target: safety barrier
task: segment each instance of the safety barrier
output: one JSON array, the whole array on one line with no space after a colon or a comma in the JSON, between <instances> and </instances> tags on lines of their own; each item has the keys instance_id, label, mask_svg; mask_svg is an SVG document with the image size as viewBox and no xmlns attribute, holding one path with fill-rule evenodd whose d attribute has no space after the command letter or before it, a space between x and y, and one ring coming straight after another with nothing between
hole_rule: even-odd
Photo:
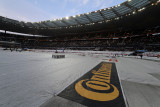
<instances>
[{"instance_id":1,"label":"safety barrier","mask_svg":"<svg viewBox=\"0 0 160 107\"><path fill-rule=\"evenodd\" d=\"M52 55L52 58L58 59L63 58L65 58L65 55Z\"/></svg>"}]
</instances>

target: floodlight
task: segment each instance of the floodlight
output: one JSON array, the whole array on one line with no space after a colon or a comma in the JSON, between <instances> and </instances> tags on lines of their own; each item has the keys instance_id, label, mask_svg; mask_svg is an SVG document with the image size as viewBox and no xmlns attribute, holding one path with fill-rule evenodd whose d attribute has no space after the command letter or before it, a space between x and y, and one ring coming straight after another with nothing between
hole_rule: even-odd
<instances>
[{"instance_id":1,"label":"floodlight","mask_svg":"<svg viewBox=\"0 0 160 107\"><path fill-rule=\"evenodd\" d=\"M70 17L66 17L67 21L69 18Z\"/></svg>"}]
</instances>

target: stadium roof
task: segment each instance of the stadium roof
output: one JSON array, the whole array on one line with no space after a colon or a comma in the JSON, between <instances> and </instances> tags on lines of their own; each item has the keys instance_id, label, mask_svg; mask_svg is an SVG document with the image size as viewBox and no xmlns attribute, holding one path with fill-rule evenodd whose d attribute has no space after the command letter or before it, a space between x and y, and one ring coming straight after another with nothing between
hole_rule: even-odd
<instances>
[{"instance_id":1,"label":"stadium roof","mask_svg":"<svg viewBox=\"0 0 160 107\"><path fill-rule=\"evenodd\" d=\"M113 20L117 20L129 15L134 14L141 11L145 9L146 6L149 6L158 1L160 0L129 0L125 2L116 6L95 11L87 13L74 16L67 17L59 19L54 20L50 20L38 22L33 22L35 23L29 22L24 22L11 19L4 17L1 16L0 18L0 22L8 24L12 24L12 25L16 26L17 30L19 29L17 28L26 28L33 29L33 28L38 30L40 29L44 30L47 29L51 29L51 30L55 29L71 28L75 28L84 26L88 26L98 24L106 23ZM35 34L37 34L37 31L34 31ZM34 33L31 31L27 33Z\"/></svg>"}]
</instances>

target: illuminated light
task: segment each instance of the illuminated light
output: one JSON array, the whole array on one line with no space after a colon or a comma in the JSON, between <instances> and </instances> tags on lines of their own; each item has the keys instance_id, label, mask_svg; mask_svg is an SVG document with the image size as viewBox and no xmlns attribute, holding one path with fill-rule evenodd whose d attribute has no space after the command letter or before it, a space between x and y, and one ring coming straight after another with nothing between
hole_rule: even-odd
<instances>
[{"instance_id":1,"label":"illuminated light","mask_svg":"<svg viewBox=\"0 0 160 107\"><path fill-rule=\"evenodd\" d=\"M77 16L72 16L75 18Z\"/></svg>"},{"instance_id":2,"label":"illuminated light","mask_svg":"<svg viewBox=\"0 0 160 107\"><path fill-rule=\"evenodd\" d=\"M129 3L131 0L128 0Z\"/></svg>"},{"instance_id":3,"label":"illuminated light","mask_svg":"<svg viewBox=\"0 0 160 107\"><path fill-rule=\"evenodd\" d=\"M145 6L144 8L137 10L140 11L141 11L145 9Z\"/></svg>"},{"instance_id":4,"label":"illuminated light","mask_svg":"<svg viewBox=\"0 0 160 107\"><path fill-rule=\"evenodd\" d=\"M133 12L134 15L136 12Z\"/></svg>"},{"instance_id":5,"label":"illuminated light","mask_svg":"<svg viewBox=\"0 0 160 107\"><path fill-rule=\"evenodd\" d=\"M68 20L70 18L68 17L64 18Z\"/></svg>"}]
</instances>

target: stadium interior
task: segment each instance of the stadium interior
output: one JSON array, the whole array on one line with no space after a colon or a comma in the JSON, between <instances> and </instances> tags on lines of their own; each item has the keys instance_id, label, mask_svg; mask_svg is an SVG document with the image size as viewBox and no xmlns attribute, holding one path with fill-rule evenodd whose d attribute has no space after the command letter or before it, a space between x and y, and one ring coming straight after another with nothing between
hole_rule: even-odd
<instances>
[{"instance_id":1,"label":"stadium interior","mask_svg":"<svg viewBox=\"0 0 160 107\"><path fill-rule=\"evenodd\" d=\"M160 14L159 16L160 7L159 1L155 0L129 0L121 4L113 7L107 8L92 12L64 18L31 23L32 22L24 22L11 19L1 16L0 19L0 42L4 46L9 46L4 44L4 41L9 42L14 42L21 45L16 45L11 47L16 47L36 49L51 49L62 48L69 49L92 50L113 50L117 51L124 50L129 50L131 51L139 49L144 49L150 51L156 51L160 50L160 38L159 34L160 30Z\"/></svg>"},{"instance_id":2,"label":"stadium interior","mask_svg":"<svg viewBox=\"0 0 160 107\"><path fill-rule=\"evenodd\" d=\"M26 22L8 18L4 16L0 16L0 107L160 107L160 27L160 0L127 0L124 2L115 6L99 10L73 16L36 22Z\"/></svg>"}]
</instances>

